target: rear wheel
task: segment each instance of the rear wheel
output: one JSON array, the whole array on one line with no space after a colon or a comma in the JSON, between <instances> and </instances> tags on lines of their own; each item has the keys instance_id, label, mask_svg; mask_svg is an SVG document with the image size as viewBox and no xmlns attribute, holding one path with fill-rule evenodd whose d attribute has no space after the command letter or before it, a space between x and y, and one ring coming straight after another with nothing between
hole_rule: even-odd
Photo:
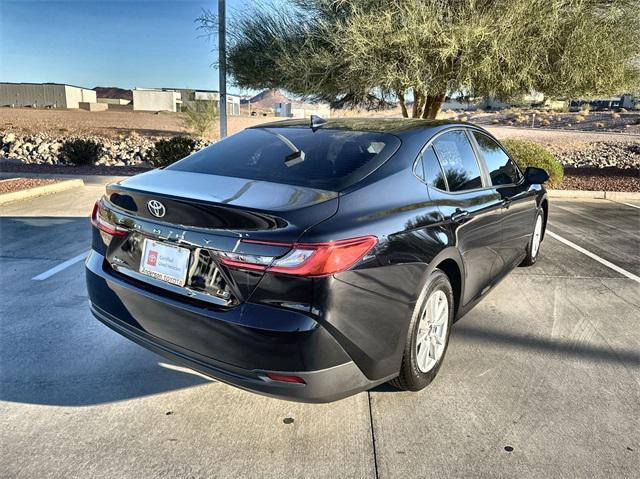
<instances>
[{"instance_id":1,"label":"rear wheel","mask_svg":"<svg viewBox=\"0 0 640 479\"><path fill-rule=\"evenodd\" d=\"M443 361L447 349L454 310L453 292L447 276L440 270L436 269L430 276L416 304L412 317L408 333L399 376L390 382L398 389L416 391L421 390L433 381L436 376Z\"/></svg>"},{"instance_id":2,"label":"rear wheel","mask_svg":"<svg viewBox=\"0 0 640 479\"><path fill-rule=\"evenodd\" d=\"M540 248L544 229L543 224L543 212L538 209L536 216L532 236L527 247L527 255L520 265L522 266L530 266L536 263Z\"/></svg>"}]
</instances>

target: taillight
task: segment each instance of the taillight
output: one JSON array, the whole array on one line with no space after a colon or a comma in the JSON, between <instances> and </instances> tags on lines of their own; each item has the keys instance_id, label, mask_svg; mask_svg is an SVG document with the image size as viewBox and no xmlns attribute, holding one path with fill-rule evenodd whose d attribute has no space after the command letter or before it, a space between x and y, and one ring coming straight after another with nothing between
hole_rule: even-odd
<instances>
[{"instance_id":1,"label":"taillight","mask_svg":"<svg viewBox=\"0 0 640 479\"><path fill-rule=\"evenodd\" d=\"M268 256L245 255L244 254L219 252L222 262L229 266L233 267L256 270L260 270L300 276L322 276L332 274L346 270L352 266L358 261L376 245L377 239L374 235L349 239L320 243L295 243L287 254L279 258ZM242 240L246 242L269 244L277 244L264 241Z\"/></svg>"},{"instance_id":2,"label":"taillight","mask_svg":"<svg viewBox=\"0 0 640 479\"><path fill-rule=\"evenodd\" d=\"M94 205L91 217L91 223L95 226L102 231L114 236L123 236L127 234L127 230L125 230L116 225L110 223L104 219L100 213L102 207L99 200Z\"/></svg>"}]
</instances>

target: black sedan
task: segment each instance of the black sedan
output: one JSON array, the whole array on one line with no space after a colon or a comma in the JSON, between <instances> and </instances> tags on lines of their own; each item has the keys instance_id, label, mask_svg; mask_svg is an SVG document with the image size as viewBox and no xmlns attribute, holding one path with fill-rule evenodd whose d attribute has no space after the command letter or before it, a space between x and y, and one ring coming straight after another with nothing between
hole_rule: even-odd
<instances>
[{"instance_id":1,"label":"black sedan","mask_svg":"<svg viewBox=\"0 0 640 479\"><path fill-rule=\"evenodd\" d=\"M211 377L248 390L285 399L312 402L333 401L391 380L398 388L417 391L432 382L444 360L453 321L465 314L513 268L536 262L549 211L545 189L546 173L533 167L521 172L497 140L481 128L465 123L419 120L287 120L246 129L170 165L107 186L106 193L94 207L92 247L85 266L92 313L103 323L138 344Z\"/></svg>"}]
</instances>

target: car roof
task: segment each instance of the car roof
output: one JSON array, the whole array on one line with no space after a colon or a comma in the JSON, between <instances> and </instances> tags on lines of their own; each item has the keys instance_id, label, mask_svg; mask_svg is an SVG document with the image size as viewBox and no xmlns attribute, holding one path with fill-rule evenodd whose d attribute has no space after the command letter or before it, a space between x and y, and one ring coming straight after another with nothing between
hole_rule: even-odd
<instances>
[{"instance_id":1,"label":"car roof","mask_svg":"<svg viewBox=\"0 0 640 479\"><path fill-rule=\"evenodd\" d=\"M413 131L457 125L462 126L470 126L470 124L458 121L446 120L412 119L406 118L334 118L327 119L316 129L335 129L355 131L378 132L397 134L409 133ZM286 120L278 121L260 124L249 128L310 128L310 119L288 119Z\"/></svg>"}]
</instances>

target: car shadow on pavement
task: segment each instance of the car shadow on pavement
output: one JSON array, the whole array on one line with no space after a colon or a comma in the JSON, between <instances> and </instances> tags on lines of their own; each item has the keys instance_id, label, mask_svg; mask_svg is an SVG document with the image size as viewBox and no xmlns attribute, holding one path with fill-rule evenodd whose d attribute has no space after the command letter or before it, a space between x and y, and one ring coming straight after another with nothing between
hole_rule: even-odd
<instances>
[{"instance_id":1,"label":"car shadow on pavement","mask_svg":"<svg viewBox=\"0 0 640 479\"><path fill-rule=\"evenodd\" d=\"M83 261L74 262L42 280L33 280L39 275L87 251L90 243L89 217L53 217L32 215L23 217L5 216L0 219L0 400L43 405L80 406L119 401L207 384L208 380L134 344L106 327L91 315L87 296Z\"/></svg>"},{"instance_id":2,"label":"car shadow on pavement","mask_svg":"<svg viewBox=\"0 0 640 479\"><path fill-rule=\"evenodd\" d=\"M0 401L6 401L45 405L70 406L86 406L121 401L183 389L215 382L211 379L206 379L195 372L177 365L122 338L109 331L105 331L106 335L112 336L101 345L97 342L88 356L71 358L63 357L50 361L44 361L36 351L29 350L34 357L23 356L21 360L32 366L15 374L4 370L0 375ZM62 347L67 350L78 346L70 343ZM87 317L87 321L94 320Z\"/></svg>"}]
</instances>

